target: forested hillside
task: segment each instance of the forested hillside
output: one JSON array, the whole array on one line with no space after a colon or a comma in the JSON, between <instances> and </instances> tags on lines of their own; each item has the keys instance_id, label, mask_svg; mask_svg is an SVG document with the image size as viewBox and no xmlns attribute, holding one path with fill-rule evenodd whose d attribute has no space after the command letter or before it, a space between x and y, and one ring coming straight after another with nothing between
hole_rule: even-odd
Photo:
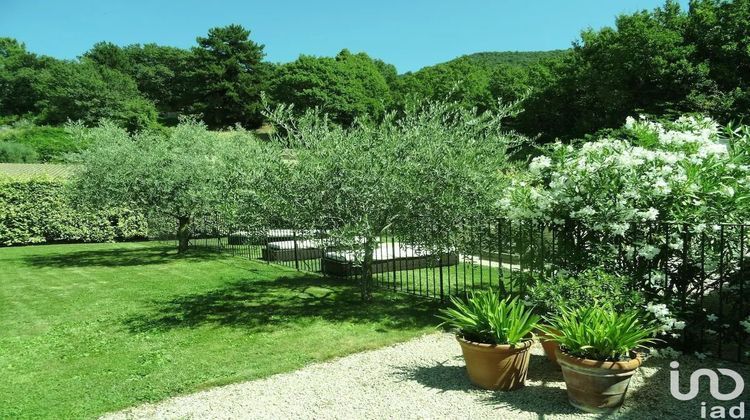
<instances>
[{"instance_id":1,"label":"forested hillside","mask_svg":"<svg viewBox=\"0 0 750 420\"><path fill-rule=\"evenodd\" d=\"M559 58L569 52L569 50L551 50L549 51L507 51L485 52L479 52L462 56L457 59L467 58L477 64L489 67L500 65L506 65L527 66L537 64L542 61L548 59L554 59Z\"/></svg>"},{"instance_id":2,"label":"forested hillside","mask_svg":"<svg viewBox=\"0 0 750 420\"><path fill-rule=\"evenodd\" d=\"M664 119L685 113L705 113L724 123L749 119L750 110L750 0L692 0L687 11L671 0L658 9L618 16L613 27L583 30L568 50L520 52L478 52L400 75L394 66L362 52L343 50L334 57L301 56L293 62L278 64L265 60L264 46L253 41L251 31L238 25L215 28L196 38L196 45L188 49L152 44L120 46L105 41L96 44L77 60L60 60L28 51L21 40L0 37L0 125L14 124L59 126L70 120L89 126L105 118L133 131L174 126L181 115L195 115L215 130L237 125L255 129L263 124L261 97L264 91L271 103L293 103L297 112L313 107L321 108L336 122L347 125L359 118L377 120L390 110L401 110L412 100L448 98L479 112L497 106L498 101L521 101L522 112L507 123L509 127L542 141L574 139L600 130L619 126L627 115L642 114ZM23 150L35 141L6 141L26 135L17 132L0 141L0 160L34 161L33 151ZM36 159L61 160L43 150Z\"/></svg>"}]
</instances>

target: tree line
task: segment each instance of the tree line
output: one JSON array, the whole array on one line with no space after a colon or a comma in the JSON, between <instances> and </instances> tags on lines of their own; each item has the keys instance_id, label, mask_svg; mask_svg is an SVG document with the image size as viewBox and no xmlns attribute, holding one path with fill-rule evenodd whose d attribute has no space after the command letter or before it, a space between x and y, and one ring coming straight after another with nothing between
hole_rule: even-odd
<instances>
[{"instance_id":1,"label":"tree line","mask_svg":"<svg viewBox=\"0 0 750 420\"><path fill-rule=\"evenodd\" d=\"M72 119L92 125L104 117L132 131L162 125L175 125L178 115L196 115L212 129L238 125L254 129L264 122L261 96L264 91L272 102L294 104L297 113L318 107L334 121L347 126L359 117L378 121L390 110L404 110L412 100L448 99L481 112L498 107L498 99L520 102L523 111L509 121L509 128L544 139L580 137L603 129L619 127L626 116L638 113L667 118L689 112L705 113L722 122L746 119L750 110L750 0L692 0L687 10L672 0L653 10L618 16L613 27L584 30L569 50L525 53L479 53L400 75L392 65L364 54L343 50L334 57L301 56L291 63L278 64L265 61L264 46L252 40L250 31L236 24L212 29L189 50L155 44L118 46L108 42L97 43L77 60L59 60L29 52L21 42L8 38L0 38L0 120L11 121L28 116L40 124L56 125Z\"/></svg>"}]
</instances>

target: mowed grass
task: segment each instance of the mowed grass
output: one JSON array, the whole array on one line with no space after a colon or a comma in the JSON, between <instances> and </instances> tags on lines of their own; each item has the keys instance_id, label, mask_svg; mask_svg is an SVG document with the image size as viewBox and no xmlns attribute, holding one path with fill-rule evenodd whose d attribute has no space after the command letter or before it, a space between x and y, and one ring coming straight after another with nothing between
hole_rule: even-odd
<instances>
[{"instance_id":1,"label":"mowed grass","mask_svg":"<svg viewBox=\"0 0 750 420\"><path fill-rule=\"evenodd\" d=\"M302 367L307 364L408 339L434 329L435 304L401 295L378 293L368 306L360 302L356 285L344 280L334 280L228 255L195 252L179 257L168 244L150 243L117 244L53 245L0 249L0 418L48 418L93 417L106 412L222 384L257 378Z\"/></svg>"},{"instance_id":2,"label":"mowed grass","mask_svg":"<svg viewBox=\"0 0 750 420\"><path fill-rule=\"evenodd\" d=\"M502 283L507 290L519 287L511 283L511 279L518 276L516 271L513 275L507 268L492 267L475 263L459 261L457 265L438 267L430 267L408 270L399 270L397 264L395 272L389 271L376 274L375 281L379 287L407 292L415 295L436 298L441 298L441 290L444 297L451 295L463 296L467 292L473 290L485 290L490 287L496 288Z\"/></svg>"}]
</instances>

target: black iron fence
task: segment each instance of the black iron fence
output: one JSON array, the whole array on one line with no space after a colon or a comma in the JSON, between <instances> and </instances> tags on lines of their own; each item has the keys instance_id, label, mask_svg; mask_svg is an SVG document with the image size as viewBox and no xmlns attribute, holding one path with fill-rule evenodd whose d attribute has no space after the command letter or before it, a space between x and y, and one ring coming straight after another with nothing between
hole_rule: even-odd
<instances>
[{"instance_id":1,"label":"black iron fence","mask_svg":"<svg viewBox=\"0 0 750 420\"><path fill-rule=\"evenodd\" d=\"M648 222L599 229L569 220L559 224L536 221L495 220L452 236L451 245L440 250L421 244L418 239L387 235L380 236L374 249L372 270L375 285L389 290L443 300L452 295L462 295L471 290L497 287L507 292L525 296L530 278L550 276L562 270L574 273L593 266L632 278L632 287L641 291L651 300L668 303L687 324L679 339L681 344L689 344L691 349L718 357L746 362L750 359L750 297L748 293L750 225L730 224L699 224ZM210 219L202 219L197 222L190 246L215 250L296 269L352 279L354 285L361 274L362 251L336 245L323 230L249 229Z\"/></svg>"}]
</instances>

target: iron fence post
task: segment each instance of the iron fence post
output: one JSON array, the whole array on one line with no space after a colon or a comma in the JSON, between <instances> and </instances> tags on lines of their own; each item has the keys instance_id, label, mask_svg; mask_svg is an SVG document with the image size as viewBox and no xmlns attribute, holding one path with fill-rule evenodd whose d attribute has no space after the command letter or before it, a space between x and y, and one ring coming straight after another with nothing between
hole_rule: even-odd
<instances>
[{"instance_id":1,"label":"iron fence post","mask_svg":"<svg viewBox=\"0 0 750 420\"><path fill-rule=\"evenodd\" d=\"M292 230L293 236L294 256L295 267L298 272L299 270L299 266L298 249L297 238L297 234L296 230Z\"/></svg>"},{"instance_id":2,"label":"iron fence post","mask_svg":"<svg viewBox=\"0 0 750 420\"><path fill-rule=\"evenodd\" d=\"M439 269L440 293L440 298L441 302L445 303L444 288L444 282L442 264L442 255L439 255Z\"/></svg>"},{"instance_id":3,"label":"iron fence post","mask_svg":"<svg viewBox=\"0 0 750 420\"><path fill-rule=\"evenodd\" d=\"M397 290L397 281L396 276L397 278L396 258L395 243L395 239L392 235L388 235L391 236L392 263L393 286L393 290ZM387 238L386 240L386 245L387 243Z\"/></svg>"}]
</instances>

